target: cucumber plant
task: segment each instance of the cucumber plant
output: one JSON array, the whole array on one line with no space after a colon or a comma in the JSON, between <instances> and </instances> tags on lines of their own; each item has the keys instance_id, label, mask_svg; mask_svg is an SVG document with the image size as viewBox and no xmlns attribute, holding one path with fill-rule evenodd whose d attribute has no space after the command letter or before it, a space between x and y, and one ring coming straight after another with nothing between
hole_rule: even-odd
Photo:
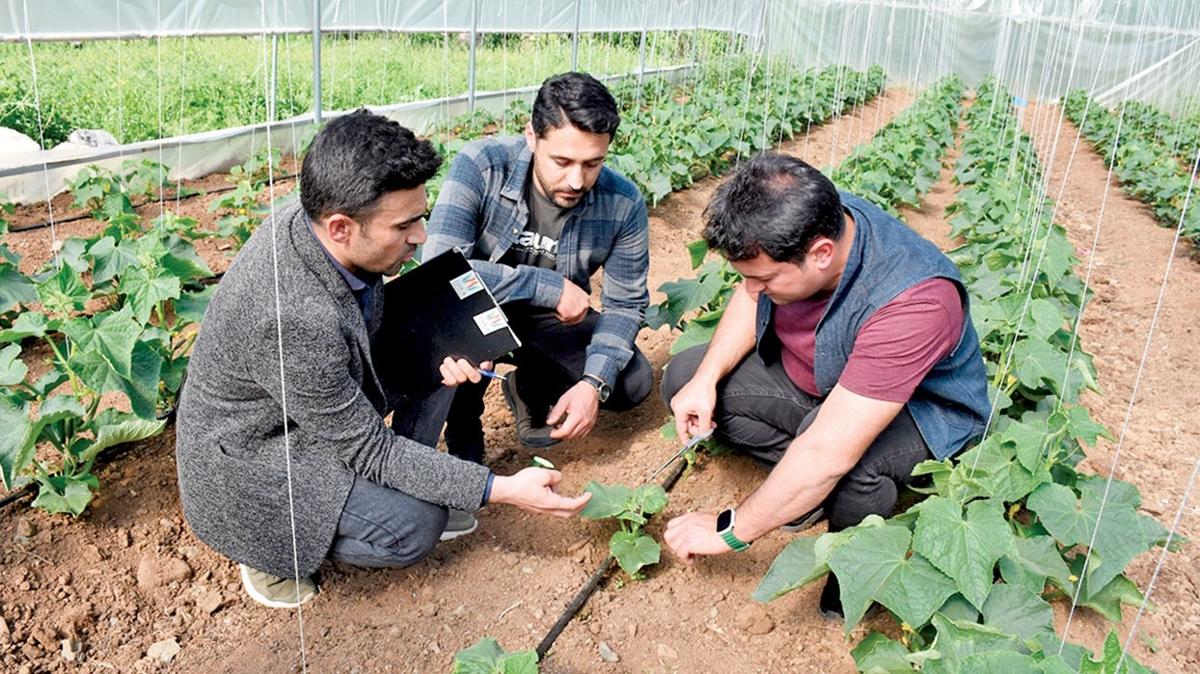
<instances>
[{"instance_id":1,"label":"cucumber plant","mask_svg":"<svg viewBox=\"0 0 1200 674\"><path fill-rule=\"evenodd\" d=\"M617 519L621 528L613 534L609 543L610 552L625 572L633 579L644 579L643 568L659 562L661 550L659 543L643 531L649 516L661 512L668 503L667 494L660 485L650 483L641 485L635 489L619 484L607 485L592 481L584 489L593 495L580 515L592 520Z\"/></svg>"},{"instance_id":2,"label":"cucumber plant","mask_svg":"<svg viewBox=\"0 0 1200 674\"><path fill-rule=\"evenodd\" d=\"M506 652L493 637L485 637L469 647L458 652L455 657L452 669L452 674L539 674L537 654L531 650Z\"/></svg>"}]
</instances>

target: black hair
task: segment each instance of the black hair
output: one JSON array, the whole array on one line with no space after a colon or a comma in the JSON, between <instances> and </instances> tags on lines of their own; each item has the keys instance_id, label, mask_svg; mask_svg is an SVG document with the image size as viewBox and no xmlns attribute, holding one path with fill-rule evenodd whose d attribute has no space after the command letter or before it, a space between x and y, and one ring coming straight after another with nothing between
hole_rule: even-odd
<instances>
[{"instance_id":1,"label":"black hair","mask_svg":"<svg viewBox=\"0 0 1200 674\"><path fill-rule=\"evenodd\" d=\"M820 236L836 240L841 236L845 222L839 196L832 182L812 166L795 157L765 152L744 162L729 179L719 186L704 212L705 224L703 235L709 245L733 261L747 260L765 252L773 261L802 263L812 243Z\"/></svg>"},{"instance_id":2,"label":"black hair","mask_svg":"<svg viewBox=\"0 0 1200 674\"><path fill-rule=\"evenodd\" d=\"M619 125L620 119L615 99L604 85L587 73L569 72L550 77L544 81L537 94L532 108L531 123L536 136L542 138L548 130L560 128L568 124L587 132L597 134L607 134L611 142Z\"/></svg>"},{"instance_id":3,"label":"black hair","mask_svg":"<svg viewBox=\"0 0 1200 674\"><path fill-rule=\"evenodd\" d=\"M411 131L394 121L361 108L353 112L330 121L314 138L303 160L300 180L302 205L307 215L314 221L338 212L357 219L367 216L381 197L390 192L419 187L435 175L443 160L428 140L417 140Z\"/></svg>"}]
</instances>

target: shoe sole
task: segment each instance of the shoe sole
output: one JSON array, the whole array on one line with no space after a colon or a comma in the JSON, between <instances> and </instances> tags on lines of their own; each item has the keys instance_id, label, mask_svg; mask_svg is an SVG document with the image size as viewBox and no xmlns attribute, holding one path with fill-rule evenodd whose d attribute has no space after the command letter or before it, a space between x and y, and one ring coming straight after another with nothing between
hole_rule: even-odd
<instances>
[{"instance_id":1,"label":"shoe sole","mask_svg":"<svg viewBox=\"0 0 1200 674\"><path fill-rule=\"evenodd\" d=\"M824 517L823 507L819 507L811 512L805 517L797 522L784 525L779 528L786 533L794 533L802 531L812 527Z\"/></svg>"},{"instance_id":2,"label":"shoe sole","mask_svg":"<svg viewBox=\"0 0 1200 674\"><path fill-rule=\"evenodd\" d=\"M448 531L450 530L443 531L439 538L439 542L446 542L471 533L477 530L479 523L477 518L474 524L468 529L453 531Z\"/></svg>"},{"instance_id":3,"label":"shoe sole","mask_svg":"<svg viewBox=\"0 0 1200 674\"><path fill-rule=\"evenodd\" d=\"M501 388L502 394L514 417L514 430L518 440L525 447L537 449L546 449L559 443L560 441L552 438L532 440L522 437L519 431L519 424L517 421L517 404L515 392L510 392L509 387L515 387L515 383L509 383L513 381L510 374L510 379L501 382Z\"/></svg>"},{"instance_id":4,"label":"shoe sole","mask_svg":"<svg viewBox=\"0 0 1200 674\"><path fill-rule=\"evenodd\" d=\"M303 597L297 602L285 602L269 599L256 590L253 586L248 575L248 568L244 565L239 565L241 578L243 587L247 594L255 601L260 604L270 608L284 608L288 609L297 608L301 605L308 602L316 596L315 592Z\"/></svg>"}]
</instances>

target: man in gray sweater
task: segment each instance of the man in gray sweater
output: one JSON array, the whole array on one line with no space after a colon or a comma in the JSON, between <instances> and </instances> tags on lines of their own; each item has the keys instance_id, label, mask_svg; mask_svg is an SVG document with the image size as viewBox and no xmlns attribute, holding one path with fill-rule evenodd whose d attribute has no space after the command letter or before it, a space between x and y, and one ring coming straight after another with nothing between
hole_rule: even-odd
<instances>
[{"instance_id":1,"label":"man in gray sweater","mask_svg":"<svg viewBox=\"0 0 1200 674\"><path fill-rule=\"evenodd\" d=\"M295 607L317 594L312 575L326 557L365 567L401 567L423 559L437 542L475 529L473 512L489 503L508 503L533 512L569 517L581 511L589 495L568 498L554 492L562 474L532 467L510 476L495 476L485 467L434 450L455 385L479 381L479 371L469 362L448 359L439 366L446 387L431 396L404 397L377 376L374 361L383 357L422 358L422 354L396 354L372 340L383 320L383 276L396 274L425 239L426 183L442 163L428 141L417 141L408 129L364 109L330 122L315 138L301 167L301 202L280 206L249 240L214 293L193 352L178 412L176 458L184 514L199 539L239 563L244 587L253 599L271 607ZM391 430L384 421L393 412Z\"/></svg>"}]
</instances>

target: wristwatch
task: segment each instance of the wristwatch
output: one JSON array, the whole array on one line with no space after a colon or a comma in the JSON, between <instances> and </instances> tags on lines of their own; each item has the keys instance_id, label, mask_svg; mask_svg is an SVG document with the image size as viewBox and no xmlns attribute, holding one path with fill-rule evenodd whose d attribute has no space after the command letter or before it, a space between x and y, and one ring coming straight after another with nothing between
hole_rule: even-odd
<instances>
[{"instance_id":1,"label":"wristwatch","mask_svg":"<svg viewBox=\"0 0 1200 674\"><path fill-rule=\"evenodd\" d=\"M592 374L584 374L582 380L594 387L598 393L599 402L606 402L611 393L611 388L604 380L597 376Z\"/></svg>"},{"instance_id":2,"label":"wristwatch","mask_svg":"<svg viewBox=\"0 0 1200 674\"><path fill-rule=\"evenodd\" d=\"M738 552L748 549L752 543L748 543L741 540L734 534L735 518L735 510L732 508L727 508L719 513L717 517L716 528L717 532L731 549Z\"/></svg>"}]
</instances>

